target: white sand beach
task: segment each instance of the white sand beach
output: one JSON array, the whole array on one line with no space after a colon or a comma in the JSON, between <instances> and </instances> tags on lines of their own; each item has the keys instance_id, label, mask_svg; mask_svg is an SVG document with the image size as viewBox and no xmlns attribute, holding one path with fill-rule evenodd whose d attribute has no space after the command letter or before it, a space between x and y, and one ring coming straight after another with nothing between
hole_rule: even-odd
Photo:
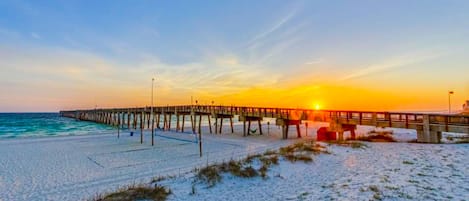
<instances>
[{"instance_id":1,"label":"white sand beach","mask_svg":"<svg viewBox=\"0 0 469 201\"><path fill-rule=\"evenodd\" d=\"M144 132L144 144L140 144L140 130L131 138L128 132L122 132L121 137L117 139L117 133L94 135L22 139L0 140L0 200L4 201L19 200L77 200L89 198L98 193L106 192L122 186L137 182L149 182L154 176L163 175L176 175L188 172L195 168L204 166L209 163L236 158L240 158L252 153L262 152L268 149L275 149L288 144L295 140L281 140L273 129L270 135L264 134L263 136L255 135L248 137L242 137L242 128L236 127L236 134L230 134L229 128L225 126L223 135L203 134L203 150L204 156L200 159L198 144L188 141L195 141L194 135L186 133L164 132L158 131L155 140L155 147L150 146L151 135L148 130ZM202 132L209 133L207 126Z\"/></svg>"},{"instance_id":2,"label":"white sand beach","mask_svg":"<svg viewBox=\"0 0 469 201\"><path fill-rule=\"evenodd\" d=\"M252 178L242 178L233 176L229 173L225 173L221 182L210 188L202 184L197 184L195 196L191 194L191 185L194 179L191 175L161 182L158 184L170 187L173 192L169 200L271 200L467 200L469 193L469 176L467 156L469 149L468 144L448 145L435 145L399 143L366 143L369 148L355 149L333 145L327 147L332 154L328 155L324 154L316 156L311 163L297 162L293 163L281 159L279 166L273 166L266 180L260 177Z\"/></svg>"},{"instance_id":3,"label":"white sand beach","mask_svg":"<svg viewBox=\"0 0 469 201\"><path fill-rule=\"evenodd\" d=\"M195 140L191 133L157 132L155 147L151 147L149 131L145 132L144 144L140 144L139 131L131 138L128 131L123 132L118 140L116 133L96 135L0 140L0 201L53 200L83 200L88 199L99 193L109 192L119 187L142 182L149 183L154 176L172 175L177 177L163 181L160 183L173 191L168 200L369 200L377 196L385 200L465 200L469 194L469 173L467 169L469 162L466 158L469 153L469 144L367 143L368 148L354 149L332 145L326 148L333 154L316 156L312 163L305 164L301 162L293 164L287 161L281 160L279 165L272 168L267 179L256 178L246 179L225 175L223 181L210 189L199 183L196 195L190 195L194 173L190 172L195 168L232 159L240 159L248 155L275 149L298 141L295 131L292 126L289 140L280 140L280 129L272 125L267 135L267 125L263 124L264 135L255 134L243 138L241 125L235 125L235 134L230 134L229 127L224 127L223 135L203 134L203 158L199 157L198 144L191 142ZM395 136L408 137L416 134L410 131L401 129L395 132ZM308 135L302 139L311 139L313 134L320 124L310 125ZM204 127L203 132L208 134L208 128ZM301 127L304 136L305 130Z\"/></svg>"}]
</instances>

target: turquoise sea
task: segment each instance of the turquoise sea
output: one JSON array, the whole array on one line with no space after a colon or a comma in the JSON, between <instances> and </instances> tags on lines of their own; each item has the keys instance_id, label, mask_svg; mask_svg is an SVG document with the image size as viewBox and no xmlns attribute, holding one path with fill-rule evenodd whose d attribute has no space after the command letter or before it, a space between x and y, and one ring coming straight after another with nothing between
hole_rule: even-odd
<instances>
[{"instance_id":1,"label":"turquoise sea","mask_svg":"<svg viewBox=\"0 0 469 201\"><path fill-rule=\"evenodd\" d=\"M73 119L63 117L59 117L59 113L0 113L0 139L5 138L31 137L50 136L80 135L104 133L112 131L114 128L108 125L98 124L92 122L80 121Z\"/></svg>"}]
</instances>

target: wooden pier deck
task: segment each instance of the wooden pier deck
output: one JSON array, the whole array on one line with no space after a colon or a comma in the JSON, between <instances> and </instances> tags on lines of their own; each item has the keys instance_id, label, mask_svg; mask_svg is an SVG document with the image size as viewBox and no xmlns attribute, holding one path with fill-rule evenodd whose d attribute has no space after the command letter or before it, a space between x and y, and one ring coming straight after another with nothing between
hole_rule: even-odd
<instances>
[{"instance_id":1,"label":"wooden pier deck","mask_svg":"<svg viewBox=\"0 0 469 201\"><path fill-rule=\"evenodd\" d=\"M161 128L160 125L161 120L163 124L163 129L171 129L171 118L176 116L177 120L176 131L183 131L185 125L179 126L179 120L181 116L183 120L183 125L186 117L191 118L192 130L199 133L201 132L201 126L202 116L207 116L208 122L211 117L216 119L216 125L218 125L218 119L228 118L232 121L235 115L244 123L244 135L248 134L250 128L246 128L246 123L251 124L251 121L261 122L262 118L275 118L277 125L282 126L283 137L288 138L288 127L292 125L298 128L302 121L330 122L329 130L338 133L340 139L342 139L344 131L352 125L364 125L382 127L400 128L413 129L417 130L417 141L425 143L439 143L441 139L441 132L447 132L464 133L469 134L469 115L457 115L414 113L359 111L320 110L304 109L280 108L249 107L231 106L195 105L183 105L179 106L150 107L101 109L61 111L61 116L117 126L123 128L150 128L151 123L150 119L154 118L157 128ZM221 132L222 121L220 121L220 128L215 128L215 132ZM210 131L212 133L211 122L209 122ZM302 137L298 129L298 137ZM199 120L197 124L197 116ZM232 131L233 126L231 122Z\"/></svg>"}]
</instances>

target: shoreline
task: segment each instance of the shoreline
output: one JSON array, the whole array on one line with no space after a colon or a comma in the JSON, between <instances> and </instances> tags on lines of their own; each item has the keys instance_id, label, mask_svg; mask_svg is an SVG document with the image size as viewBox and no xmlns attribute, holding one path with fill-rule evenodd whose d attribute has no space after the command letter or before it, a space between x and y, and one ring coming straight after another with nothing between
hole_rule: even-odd
<instances>
[{"instance_id":1,"label":"shoreline","mask_svg":"<svg viewBox=\"0 0 469 201\"><path fill-rule=\"evenodd\" d=\"M114 131L113 131L105 130L107 131L97 132L90 132L82 134L75 134L55 135L46 135L48 134L42 135L32 135L30 136L26 135L14 137L8 136L10 137L4 137L0 136L0 143L1 141L20 140L35 140L44 139L59 138L72 137L87 136L106 135L110 135L114 133ZM116 134L117 136L117 132L115 132Z\"/></svg>"}]
</instances>

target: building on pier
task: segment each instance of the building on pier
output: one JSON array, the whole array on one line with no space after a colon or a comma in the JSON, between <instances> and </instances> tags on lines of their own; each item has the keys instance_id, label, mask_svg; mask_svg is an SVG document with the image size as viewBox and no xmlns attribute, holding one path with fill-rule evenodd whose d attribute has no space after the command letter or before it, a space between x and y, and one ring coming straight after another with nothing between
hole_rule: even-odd
<instances>
[{"instance_id":1,"label":"building on pier","mask_svg":"<svg viewBox=\"0 0 469 201\"><path fill-rule=\"evenodd\" d=\"M463 104L462 114L468 114L469 116L469 100L465 100L467 101Z\"/></svg>"}]
</instances>

